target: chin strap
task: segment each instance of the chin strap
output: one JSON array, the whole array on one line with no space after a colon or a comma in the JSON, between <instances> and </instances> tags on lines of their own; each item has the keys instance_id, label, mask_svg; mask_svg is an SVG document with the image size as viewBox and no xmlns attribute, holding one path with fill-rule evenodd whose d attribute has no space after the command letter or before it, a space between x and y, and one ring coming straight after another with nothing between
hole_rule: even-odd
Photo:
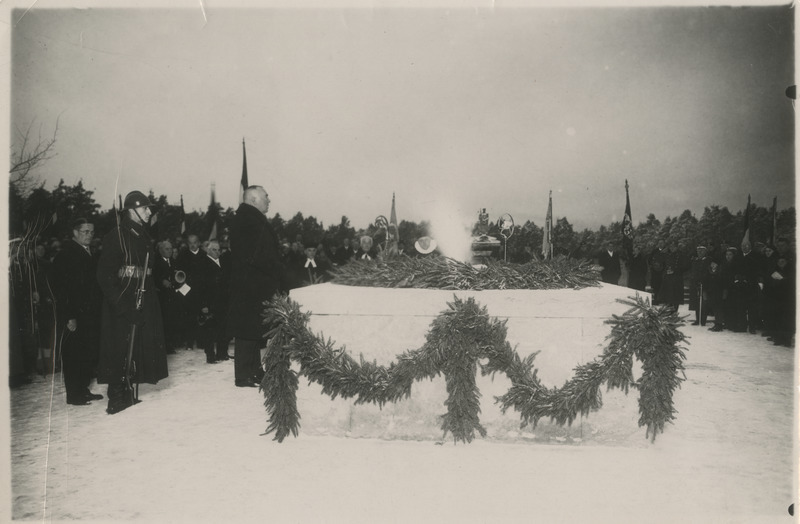
<instances>
[{"instance_id":1,"label":"chin strap","mask_svg":"<svg viewBox=\"0 0 800 524\"><path fill-rule=\"evenodd\" d=\"M145 224L146 224L145 220L143 219L136 208L132 209L137 217L139 218L140 223Z\"/></svg>"}]
</instances>

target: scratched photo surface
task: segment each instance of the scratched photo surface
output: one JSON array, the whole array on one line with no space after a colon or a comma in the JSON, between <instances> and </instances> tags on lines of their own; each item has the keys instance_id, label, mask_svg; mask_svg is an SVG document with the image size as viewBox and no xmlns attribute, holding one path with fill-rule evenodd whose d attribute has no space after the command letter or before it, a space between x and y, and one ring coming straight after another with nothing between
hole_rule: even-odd
<instances>
[{"instance_id":1,"label":"scratched photo surface","mask_svg":"<svg viewBox=\"0 0 800 524\"><path fill-rule=\"evenodd\" d=\"M456 259L483 208L493 223L509 215L516 224L544 225L550 196L554 218L566 218L575 231L600 229L623 220L628 183L633 224L726 206L734 216L748 203L785 210L795 207L794 8L766 3L703 6L546 5L529 2L300 2L40 2L5 2L1 5L11 180L19 153L51 144L23 181L28 193L81 183L105 214L132 190L164 197L171 208L204 214L212 196L222 209L237 209L244 162L250 184L262 185L270 196L269 216L313 218L326 227L347 220L357 231L396 211L397 220L429 224L440 246ZM674 393L676 417L653 442L639 424L638 391L602 390L604 406L564 427L543 419L537 427L520 426L519 412L501 412L494 399L509 390L506 376L479 377L481 420L488 433L467 444L441 434L447 396L444 376L415 382L410 397L382 407L331 397L301 375L298 388L299 435L275 442L260 389L234 387L234 361L207 364L201 348L168 355L169 376L155 385L141 384L141 403L113 416L105 413L107 398L84 406L67 405L61 371L32 374L30 383L4 392L3 520L198 522L785 522L798 501L796 351L747 333L717 332L686 324L686 379ZM534 353L544 387L560 388L579 365L595 358L607 344L605 319L625 311L616 300L631 295L625 287L603 286L585 294L472 294L491 314L508 320L508 342L523 356ZM451 291L383 290L326 284L289 295L313 313L309 326L355 357L389 366L404 352L422 347L434 319L454 299ZM678 312L693 321L695 315L683 304ZM106 385L92 383L92 391L106 395Z\"/></svg>"}]
</instances>

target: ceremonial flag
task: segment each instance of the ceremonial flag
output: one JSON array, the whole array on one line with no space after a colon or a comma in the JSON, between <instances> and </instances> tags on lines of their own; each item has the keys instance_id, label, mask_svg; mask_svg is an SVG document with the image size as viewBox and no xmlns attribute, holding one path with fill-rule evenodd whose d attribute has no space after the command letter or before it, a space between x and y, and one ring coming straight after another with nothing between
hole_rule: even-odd
<instances>
[{"instance_id":1,"label":"ceremonial flag","mask_svg":"<svg viewBox=\"0 0 800 524\"><path fill-rule=\"evenodd\" d=\"M542 255L545 259L552 258L553 249L552 240L552 231L553 227L552 218L552 189L549 195L549 200L543 235Z\"/></svg>"},{"instance_id":2,"label":"ceremonial flag","mask_svg":"<svg viewBox=\"0 0 800 524\"><path fill-rule=\"evenodd\" d=\"M185 215L185 211L184 207L183 198L181 194L180 200L181 204L180 203L181 211L181 220L180 235L184 235L186 230Z\"/></svg>"},{"instance_id":3,"label":"ceremonial flag","mask_svg":"<svg viewBox=\"0 0 800 524\"><path fill-rule=\"evenodd\" d=\"M750 222L749 218L751 201L748 193L748 199L744 217L744 232L741 244L743 245L746 243L751 245L750 238Z\"/></svg>"},{"instance_id":4,"label":"ceremonial flag","mask_svg":"<svg viewBox=\"0 0 800 524\"><path fill-rule=\"evenodd\" d=\"M777 242L777 197L774 197L772 208L772 216L771 229L768 241L774 249Z\"/></svg>"},{"instance_id":5,"label":"ceremonial flag","mask_svg":"<svg viewBox=\"0 0 800 524\"><path fill-rule=\"evenodd\" d=\"M243 203L243 194L245 189L249 186L247 169L246 154L245 142L244 137L242 142L243 148L243 162L242 173L240 182L239 197L239 204Z\"/></svg>"},{"instance_id":6,"label":"ceremonial flag","mask_svg":"<svg viewBox=\"0 0 800 524\"><path fill-rule=\"evenodd\" d=\"M215 184L212 183L211 188L211 200L208 213L207 212L208 219L210 222L210 231L207 240L216 240L218 227L217 225L219 216L217 205L215 199Z\"/></svg>"},{"instance_id":7,"label":"ceremonial flag","mask_svg":"<svg viewBox=\"0 0 800 524\"><path fill-rule=\"evenodd\" d=\"M391 208L389 224L389 230L392 237L392 241L396 243L399 241L399 232L396 213L395 204L395 195L393 191L392 205Z\"/></svg>"},{"instance_id":8,"label":"ceremonial flag","mask_svg":"<svg viewBox=\"0 0 800 524\"><path fill-rule=\"evenodd\" d=\"M627 257L627 261L631 261L633 257L633 249L634 231L632 223L628 181L625 181L626 199L626 206L622 224L622 243L623 251Z\"/></svg>"}]
</instances>

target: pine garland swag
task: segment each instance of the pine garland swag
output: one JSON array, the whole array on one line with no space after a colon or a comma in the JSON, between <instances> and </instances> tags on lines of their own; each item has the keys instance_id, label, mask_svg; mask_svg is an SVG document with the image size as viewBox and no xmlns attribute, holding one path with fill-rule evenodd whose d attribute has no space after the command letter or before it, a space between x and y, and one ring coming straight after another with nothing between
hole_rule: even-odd
<instances>
[{"instance_id":1,"label":"pine garland swag","mask_svg":"<svg viewBox=\"0 0 800 524\"><path fill-rule=\"evenodd\" d=\"M356 362L343 347L337 349L331 340L314 334L306 327L311 314L301 312L298 304L287 297L277 298L268 305L262 315L267 326L268 351L265 360L266 375L261 385L270 422L265 433L275 432L274 440L280 442L291 433L297 437L300 417L296 404L297 375L289 366L292 360L300 363L300 374L321 385L323 393L332 397L353 398L355 403L373 403L379 406L409 396L414 381L444 375L447 389L446 413L441 416L444 435L452 434L454 441L471 442L476 432L485 437L486 432L479 422L480 396L475 377L479 365L483 376L501 371L513 382L509 392L495 399L504 413L511 407L520 413L522 428L529 424L534 427L541 418L548 418L560 425L571 424L579 414L586 415L602 406L600 387L605 381L608 389L619 388L627 394L631 387L639 388L639 427L647 425L647 435L653 442L666 423L674 420L673 392L685 378L683 370L684 351L679 345L687 339L678 329L684 321L668 308L654 306L637 295L634 299L620 302L630 306L628 311L607 321L612 327L608 345L601 356L575 369L575 375L560 388L546 388L540 383L534 364L536 352L522 359L506 340L506 322L493 318L472 297L462 300L457 297L432 323L424 345L420 349L406 351L387 367L360 358ZM633 380L632 365L634 356L643 363L643 375L637 382Z\"/></svg>"}]
</instances>

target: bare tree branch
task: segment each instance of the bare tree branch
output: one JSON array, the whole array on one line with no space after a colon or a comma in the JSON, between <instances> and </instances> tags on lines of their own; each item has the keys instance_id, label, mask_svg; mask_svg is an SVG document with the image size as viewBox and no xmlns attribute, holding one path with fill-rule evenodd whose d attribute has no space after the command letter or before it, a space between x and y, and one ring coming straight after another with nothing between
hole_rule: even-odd
<instances>
[{"instance_id":1,"label":"bare tree branch","mask_svg":"<svg viewBox=\"0 0 800 524\"><path fill-rule=\"evenodd\" d=\"M56 155L54 148L58 130L58 117L51 137L43 140L40 126L37 142L33 145L31 139L32 122L25 131L17 130L19 145L11 149L10 184L16 188L21 195L27 193L36 182L29 177L31 172Z\"/></svg>"}]
</instances>

